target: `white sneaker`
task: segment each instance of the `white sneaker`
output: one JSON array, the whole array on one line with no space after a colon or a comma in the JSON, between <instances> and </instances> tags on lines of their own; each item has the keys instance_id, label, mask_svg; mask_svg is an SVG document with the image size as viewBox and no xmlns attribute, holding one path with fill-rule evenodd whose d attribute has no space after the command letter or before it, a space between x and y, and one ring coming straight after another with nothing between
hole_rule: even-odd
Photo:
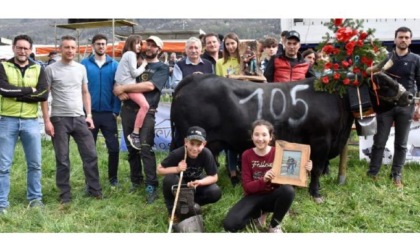
<instances>
[{"instance_id":1,"label":"white sneaker","mask_svg":"<svg viewBox=\"0 0 420 252\"><path fill-rule=\"evenodd\" d=\"M253 220L254 224L259 231L263 230L266 225L266 220L269 213L267 212L263 212L260 217L257 218Z\"/></svg>"},{"instance_id":2,"label":"white sneaker","mask_svg":"<svg viewBox=\"0 0 420 252\"><path fill-rule=\"evenodd\" d=\"M269 229L269 233L283 233L282 228L281 230L281 226L280 224L275 227L271 227L270 225Z\"/></svg>"}]
</instances>

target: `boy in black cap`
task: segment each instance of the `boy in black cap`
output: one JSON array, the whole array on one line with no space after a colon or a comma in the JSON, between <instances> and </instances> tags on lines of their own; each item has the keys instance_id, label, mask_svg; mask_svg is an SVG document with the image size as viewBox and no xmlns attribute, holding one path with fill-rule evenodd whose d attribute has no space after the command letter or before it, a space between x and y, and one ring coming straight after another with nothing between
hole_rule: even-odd
<instances>
[{"instance_id":1,"label":"boy in black cap","mask_svg":"<svg viewBox=\"0 0 420 252\"><path fill-rule=\"evenodd\" d=\"M182 185L195 189L195 202L200 206L211 203L217 202L221 197L221 190L216 184L218 179L217 170L217 166L213 155L209 149L205 147L206 143L206 133L204 129L197 126L193 126L188 129L187 137L184 140L185 145L172 151L157 167L157 173L165 176L163 180L163 193L166 205L169 215L171 215L174 204L175 197L172 190L172 186L177 185L179 181L181 172L183 172Z\"/></svg>"}]
</instances>

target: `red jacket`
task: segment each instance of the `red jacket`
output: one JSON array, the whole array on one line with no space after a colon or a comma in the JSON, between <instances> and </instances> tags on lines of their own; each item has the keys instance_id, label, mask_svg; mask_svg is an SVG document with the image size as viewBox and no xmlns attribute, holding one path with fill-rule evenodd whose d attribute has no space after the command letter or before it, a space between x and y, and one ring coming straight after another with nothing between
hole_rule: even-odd
<instances>
[{"instance_id":1,"label":"red jacket","mask_svg":"<svg viewBox=\"0 0 420 252\"><path fill-rule=\"evenodd\" d=\"M289 59L283 55L272 56L267 65L264 75L268 82L287 82L299 80L315 76L309 63L303 60L300 54L298 54L297 62L292 67L291 63Z\"/></svg>"}]
</instances>

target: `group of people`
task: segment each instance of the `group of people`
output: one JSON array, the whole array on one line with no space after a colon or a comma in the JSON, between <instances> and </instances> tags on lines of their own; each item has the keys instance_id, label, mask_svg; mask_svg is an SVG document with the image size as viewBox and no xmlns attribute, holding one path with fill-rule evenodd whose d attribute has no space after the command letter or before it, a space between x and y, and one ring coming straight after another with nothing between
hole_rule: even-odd
<instances>
[{"instance_id":1,"label":"group of people","mask_svg":"<svg viewBox=\"0 0 420 252\"><path fill-rule=\"evenodd\" d=\"M38 122L38 106L40 102L46 132L52 139L56 162L56 185L60 192L60 204L65 205L70 204L72 199L70 180L69 139L71 135L76 142L83 165L87 195L102 200L102 188L100 183L97 156L95 145L99 131L102 131L108 151L108 179L111 187L118 187L119 150L117 116L121 116L124 139L131 144L127 145L131 185L130 191L134 192L142 186L146 188L146 201L149 205L156 200L159 181L157 175L163 175L163 196L169 215L174 207L174 194L172 188L180 180L195 191L194 201L200 206L217 202L222 196L222 190L217 186L218 176L216 161L206 145L206 131L197 124L190 128L185 139L172 139L182 143L157 165L153 150L154 138L155 116L161 93L170 75L169 66L159 60L158 56L163 51L164 43L158 36L151 36L145 40L144 52L142 36L132 35L127 39L120 63L106 54L107 36L98 33L92 39L93 54L79 63L74 60L77 48L76 39L71 36L63 36L60 43L61 59L44 68L28 59L34 45L32 39L26 35L16 36L13 41L14 57L0 64L0 89L2 109L0 115L0 214L5 214L9 206L10 174L15 147L19 137L22 143L27 163L27 197L30 207L42 207L41 164L41 139ZM233 185L242 184L244 195L229 211L223 222L226 231L237 232L251 222L261 227L265 225L268 212L273 214L268 227L269 232L281 232L281 223L293 202L295 194L294 186L271 183L274 176L273 165L275 149L272 144L275 138L273 125L266 120L258 120L249 126L254 147L241 154L229 149L226 150L228 171ZM238 47L240 42L238 35L231 32L223 37L223 54L219 56L221 44L218 34L213 33L205 34L201 40L193 37L186 41L185 50L186 57L174 64L172 78L175 86L188 75L211 73L227 78L240 73L241 57ZM376 179L381 165L382 155L391 125L395 123L396 130L395 151L391 177L396 185L400 188L410 122L413 116L420 117L420 108L415 109L413 104L404 108L396 107L389 104L378 108L378 129L372 150L372 159L367 174ZM267 38L263 44L270 58L264 62L264 75L268 82L287 82L315 76L311 66L311 57L306 61L300 52L300 34L294 30L283 33L284 40L279 47L275 39ZM395 33L395 49L388 54L395 64L387 71L412 93L417 94L420 83L420 57L409 50L412 34L410 29L401 26ZM313 168L310 160L304 167L309 171ZM52 98L51 109L47 101L49 93ZM140 65L139 54L145 58ZM237 167L240 160L241 178Z\"/></svg>"}]
</instances>

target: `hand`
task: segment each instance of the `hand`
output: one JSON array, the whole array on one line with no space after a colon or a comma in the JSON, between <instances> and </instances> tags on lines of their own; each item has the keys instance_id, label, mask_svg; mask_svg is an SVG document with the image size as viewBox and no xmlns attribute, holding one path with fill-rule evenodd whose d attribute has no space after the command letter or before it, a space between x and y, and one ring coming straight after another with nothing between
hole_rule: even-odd
<instances>
[{"instance_id":1,"label":"hand","mask_svg":"<svg viewBox=\"0 0 420 252\"><path fill-rule=\"evenodd\" d=\"M266 183L270 181L274 178L274 172L271 168L270 170L266 172L263 178L264 182L266 182Z\"/></svg>"},{"instance_id":2,"label":"hand","mask_svg":"<svg viewBox=\"0 0 420 252\"><path fill-rule=\"evenodd\" d=\"M123 93L119 95L118 94L118 98L122 101L129 100L129 97L127 93Z\"/></svg>"},{"instance_id":3,"label":"hand","mask_svg":"<svg viewBox=\"0 0 420 252\"><path fill-rule=\"evenodd\" d=\"M186 160L183 160L179 162L177 168L177 172L180 173L178 172L183 172L187 169L187 165L185 161Z\"/></svg>"},{"instance_id":4,"label":"hand","mask_svg":"<svg viewBox=\"0 0 420 252\"><path fill-rule=\"evenodd\" d=\"M53 123L52 125L51 121L46 122L44 123L45 125L45 133L50 136L53 137L54 137L55 133Z\"/></svg>"},{"instance_id":5,"label":"hand","mask_svg":"<svg viewBox=\"0 0 420 252\"><path fill-rule=\"evenodd\" d=\"M311 160L308 160L307 164L305 166L306 170L309 172L312 170L313 166L313 164Z\"/></svg>"},{"instance_id":6,"label":"hand","mask_svg":"<svg viewBox=\"0 0 420 252\"><path fill-rule=\"evenodd\" d=\"M415 110L413 116L413 120L415 121L419 121L420 119L420 106L419 106L420 104L416 104L415 106Z\"/></svg>"},{"instance_id":7,"label":"hand","mask_svg":"<svg viewBox=\"0 0 420 252\"><path fill-rule=\"evenodd\" d=\"M122 85L116 84L115 86L114 84L113 92L115 96L118 96L122 94L123 92L124 94L124 89Z\"/></svg>"},{"instance_id":8,"label":"hand","mask_svg":"<svg viewBox=\"0 0 420 252\"><path fill-rule=\"evenodd\" d=\"M201 185L201 180L197 180L193 181L189 182L188 181L187 186L191 188L195 188Z\"/></svg>"},{"instance_id":9,"label":"hand","mask_svg":"<svg viewBox=\"0 0 420 252\"><path fill-rule=\"evenodd\" d=\"M93 121L91 117L86 117L85 121L86 121L87 124L89 129L94 129L95 128L94 125Z\"/></svg>"}]
</instances>

